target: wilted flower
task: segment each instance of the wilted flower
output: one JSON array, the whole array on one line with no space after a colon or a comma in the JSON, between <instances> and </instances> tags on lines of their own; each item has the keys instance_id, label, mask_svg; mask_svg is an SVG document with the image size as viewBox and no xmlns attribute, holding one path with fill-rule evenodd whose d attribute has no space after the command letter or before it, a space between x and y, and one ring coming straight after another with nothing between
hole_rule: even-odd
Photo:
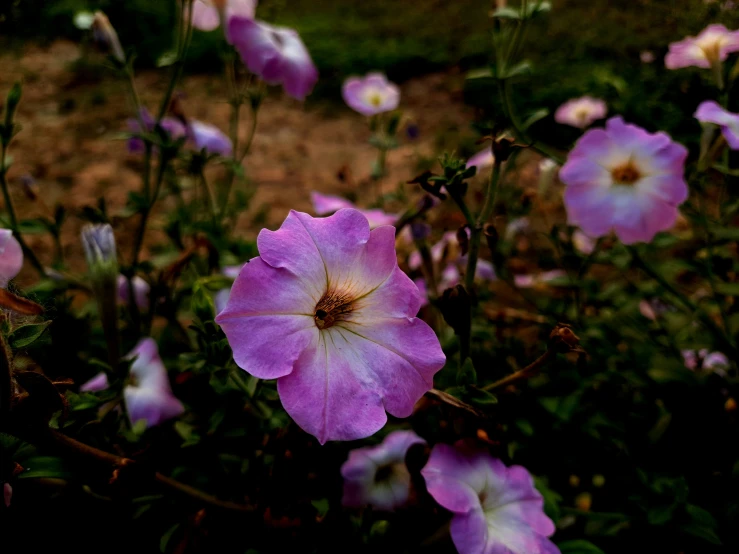
<instances>
[{"instance_id":1,"label":"wilted flower","mask_svg":"<svg viewBox=\"0 0 739 554\"><path fill-rule=\"evenodd\" d=\"M134 360L130 369L130 384L126 385L123 392L126 408L132 425L143 418L147 423L147 427L156 426L169 419L175 418L184 412L184 408L181 402L173 395L169 381L166 369L159 355L157 345L154 339L148 337L141 340L127 357Z\"/></svg>"},{"instance_id":2,"label":"wilted flower","mask_svg":"<svg viewBox=\"0 0 739 554\"><path fill-rule=\"evenodd\" d=\"M362 209L358 208L350 201L342 197L322 194L323 193L311 192L311 200L314 210L317 215L327 215L345 208L355 209L362 213L368 220L371 229L384 225L393 225L397 223L398 217L392 214L388 214L379 209Z\"/></svg>"},{"instance_id":3,"label":"wilted flower","mask_svg":"<svg viewBox=\"0 0 739 554\"><path fill-rule=\"evenodd\" d=\"M135 302L139 310L144 310L148 308L149 304L149 300L150 286L144 279L139 276L133 276L131 284L133 290ZM118 293L117 297L120 305L128 305L130 301L130 291L128 279L123 275L118 275L117 281Z\"/></svg>"},{"instance_id":4,"label":"wilted flower","mask_svg":"<svg viewBox=\"0 0 739 554\"><path fill-rule=\"evenodd\" d=\"M514 283L517 288L532 288L544 286L553 281L563 278L567 276L566 272L562 270L552 270L534 274L519 274L514 276Z\"/></svg>"},{"instance_id":5,"label":"wilted flower","mask_svg":"<svg viewBox=\"0 0 739 554\"><path fill-rule=\"evenodd\" d=\"M8 284L22 269L24 258L22 247L13 235L12 231L8 229L0 229L0 287L5 288Z\"/></svg>"},{"instance_id":6,"label":"wilted flower","mask_svg":"<svg viewBox=\"0 0 739 554\"><path fill-rule=\"evenodd\" d=\"M227 22L232 17L237 16L249 18L253 19L255 15L257 0L195 0L193 6L192 21L194 27L202 31L212 31L219 27L221 22L219 10L225 8L224 16Z\"/></svg>"},{"instance_id":7,"label":"wilted flower","mask_svg":"<svg viewBox=\"0 0 739 554\"><path fill-rule=\"evenodd\" d=\"M709 68L718 63L725 61L730 53L739 51L739 31L730 31L722 24L711 24L695 37L687 37L681 41L670 44L668 53L665 58L665 66L669 69L677 69L692 66L703 68Z\"/></svg>"},{"instance_id":8,"label":"wilted flower","mask_svg":"<svg viewBox=\"0 0 739 554\"><path fill-rule=\"evenodd\" d=\"M492 166L495 159L492 150L489 146L474 155L467 161L466 166L468 168L473 166L477 167L478 171L483 168Z\"/></svg>"},{"instance_id":9,"label":"wilted flower","mask_svg":"<svg viewBox=\"0 0 739 554\"><path fill-rule=\"evenodd\" d=\"M234 16L229 19L227 37L230 43L234 45L248 69L269 84L282 84L287 94L301 101L311 91L318 79L318 72L312 61L308 51L295 30L287 28L274 26L242 16Z\"/></svg>"},{"instance_id":10,"label":"wilted flower","mask_svg":"<svg viewBox=\"0 0 739 554\"><path fill-rule=\"evenodd\" d=\"M607 108L606 103L602 100L593 98L589 96L583 96L583 97L567 101L558 108L555 113L555 120L559 123L564 124L583 129L589 126L597 120L604 118L607 113Z\"/></svg>"},{"instance_id":11,"label":"wilted flower","mask_svg":"<svg viewBox=\"0 0 739 554\"><path fill-rule=\"evenodd\" d=\"M698 107L694 115L701 123L710 123L718 125L724 138L730 147L735 150L739 149L739 115L728 111L723 108L715 101L704 101Z\"/></svg>"},{"instance_id":12,"label":"wilted flower","mask_svg":"<svg viewBox=\"0 0 739 554\"><path fill-rule=\"evenodd\" d=\"M261 230L257 240L260 256L248 262L235 281L226 309L216 317L233 349L236 364L260 379L278 379L277 387L284 408L302 428L321 441L358 439L371 435L386 423L386 411L397 417L409 417L416 401L432 387L433 374L443 366L445 359L436 336L427 324L415 316L422 301L416 287L397 265L394 227L382 226L370 231L366 217L356 210L343 209L326 218L316 218L292 210L278 231Z\"/></svg>"},{"instance_id":13,"label":"wilted flower","mask_svg":"<svg viewBox=\"0 0 739 554\"><path fill-rule=\"evenodd\" d=\"M112 275L117 276L118 268L115 239L112 227L108 224L88 224L83 227L81 234L83 246L87 263L91 273L95 276Z\"/></svg>"},{"instance_id":14,"label":"wilted flower","mask_svg":"<svg viewBox=\"0 0 739 554\"><path fill-rule=\"evenodd\" d=\"M393 431L379 445L351 450L348 459L341 467L341 473L344 480L344 490L342 502L344 506L359 507L369 505L378 510L392 510L405 504L409 498L411 486L411 477L405 462L406 453L414 445L427 443L412 431Z\"/></svg>"},{"instance_id":15,"label":"wilted flower","mask_svg":"<svg viewBox=\"0 0 739 554\"><path fill-rule=\"evenodd\" d=\"M212 125L195 120L191 120L188 124L188 134L190 139L194 144L195 148L199 151L205 150L207 154L217 154L226 157L231 155L233 148L231 139L219 129Z\"/></svg>"},{"instance_id":16,"label":"wilted flower","mask_svg":"<svg viewBox=\"0 0 739 554\"><path fill-rule=\"evenodd\" d=\"M425 479L428 491L440 505L454 513L450 529L452 540L460 554L559 554L559 549L547 538L555 532L555 525L543 512L543 496L535 489L532 477L523 466L506 467L501 461L481 452L465 452L444 444L437 444L432 451L428 463L421 472Z\"/></svg>"},{"instance_id":17,"label":"wilted flower","mask_svg":"<svg viewBox=\"0 0 739 554\"><path fill-rule=\"evenodd\" d=\"M140 109L139 118L131 118L127 120L127 125L130 132L135 135L145 132L151 132L155 129L156 121L145 107ZM187 132L185 125L177 119L170 117L164 117L160 123L160 127L167 135L169 140L173 141L185 136ZM128 139L128 149L130 153L140 153L144 151L144 143L142 139L136 136L133 136Z\"/></svg>"},{"instance_id":18,"label":"wilted flower","mask_svg":"<svg viewBox=\"0 0 739 554\"><path fill-rule=\"evenodd\" d=\"M371 116L396 109L399 105L400 91L397 85L388 81L385 75L377 72L367 74L364 78L356 77L351 77L345 80L342 89L342 96L347 105L364 116Z\"/></svg>"},{"instance_id":19,"label":"wilted flower","mask_svg":"<svg viewBox=\"0 0 739 554\"><path fill-rule=\"evenodd\" d=\"M589 130L580 138L560 172L560 179L567 185L564 198L570 224L580 226L587 235L595 238L603 236L613 229L621 241L627 244L651 241L657 232L668 229L674 224L678 214L677 206L688 197L688 188L683 176L687 149L671 140L667 134L662 132L652 134L634 125L626 124L620 116L609 119L605 129Z\"/></svg>"},{"instance_id":20,"label":"wilted flower","mask_svg":"<svg viewBox=\"0 0 739 554\"><path fill-rule=\"evenodd\" d=\"M95 11L91 26L94 38L97 42L107 49L114 58L121 63L125 63L126 59L120 42L117 34L106 15L100 11Z\"/></svg>"}]
</instances>

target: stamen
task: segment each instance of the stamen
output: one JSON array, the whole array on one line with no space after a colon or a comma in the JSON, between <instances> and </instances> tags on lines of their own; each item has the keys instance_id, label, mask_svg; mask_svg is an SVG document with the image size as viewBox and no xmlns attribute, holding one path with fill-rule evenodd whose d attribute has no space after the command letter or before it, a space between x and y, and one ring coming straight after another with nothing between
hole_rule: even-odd
<instances>
[{"instance_id":1,"label":"stamen","mask_svg":"<svg viewBox=\"0 0 739 554\"><path fill-rule=\"evenodd\" d=\"M314 319L316 326L320 329L326 329L332 326L336 323L345 319L353 310L353 300L349 295L335 291L328 291L316 305Z\"/></svg>"},{"instance_id":2,"label":"stamen","mask_svg":"<svg viewBox=\"0 0 739 554\"><path fill-rule=\"evenodd\" d=\"M638 181L641 177L641 174L638 169L631 161L629 161L617 167L612 170L612 178L616 184L627 185L632 185Z\"/></svg>"}]
</instances>

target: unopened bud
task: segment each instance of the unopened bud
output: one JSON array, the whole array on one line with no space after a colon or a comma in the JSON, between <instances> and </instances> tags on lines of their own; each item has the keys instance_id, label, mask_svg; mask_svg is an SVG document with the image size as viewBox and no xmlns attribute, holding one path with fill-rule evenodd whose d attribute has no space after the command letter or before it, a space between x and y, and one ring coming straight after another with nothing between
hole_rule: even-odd
<instances>
[{"instance_id":1,"label":"unopened bud","mask_svg":"<svg viewBox=\"0 0 739 554\"><path fill-rule=\"evenodd\" d=\"M580 338L574 333L570 327L564 324L558 324L551 333L549 339L549 348L561 353L574 352L583 352L579 345Z\"/></svg>"},{"instance_id":2,"label":"unopened bud","mask_svg":"<svg viewBox=\"0 0 739 554\"><path fill-rule=\"evenodd\" d=\"M471 299L467 291L463 286L458 284L455 287L444 290L443 297L439 299L439 307L446 322L455 332L458 336L465 336L469 331L471 323L471 318L470 314L471 306Z\"/></svg>"},{"instance_id":3,"label":"unopened bud","mask_svg":"<svg viewBox=\"0 0 739 554\"><path fill-rule=\"evenodd\" d=\"M94 39L102 46L107 49L110 54L120 63L125 64L126 60L122 47L117 34L106 15L100 11L95 11L92 28Z\"/></svg>"},{"instance_id":4,"label":"unopened bud","mask_svg":"<svg viewBox=\"0 0 739 554\"><path fill-rule=\"evenodd\" d=\"M20 182L24 193L29 200L34 201L38 200L38 188L36 184L35 179L29 174L25 174L20 177Z\"/></svg>"},{"instance_id":5,"label":"unopened bud","mask_svg":"<svg viewBox=\"0 0 739 554\"><path fill-rule=\"evenodd\" d=\"M112 228L109 224L87 224L82 231L82 241L88 266L93 277L111 276L115 279L118 274L118 266L115 240Z\"/></svg>"}]
</instances>

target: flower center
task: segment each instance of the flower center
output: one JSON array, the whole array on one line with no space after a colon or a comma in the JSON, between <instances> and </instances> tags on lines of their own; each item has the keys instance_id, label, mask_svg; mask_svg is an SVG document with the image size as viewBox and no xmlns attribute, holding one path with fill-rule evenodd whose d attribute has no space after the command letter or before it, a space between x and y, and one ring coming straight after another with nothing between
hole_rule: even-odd
<instances>
[{"instance_id":1,"label":"flower center","mask_svg":"<svg viewBox=\"0 0 739 554\"><path fill-rule=\"evenodd\" d=\"M375 107L379 107L382 103L382 98L381 94L377 92L374 92L369 95L369 101L371 105Z\"/></svg>"},{"instance_id":2,"label":"flower center","mask_svg":"<svg viewBox=\"0 0 739 554\"><path fill-rule=\"evenodd\" d=\"M315 308L314 320L318 329L325 329L329 328L338 322L346 319L346 316L352 312L353 299L346 294L335 291L329 291L320 299Z\"/></svg>"},{"instance_id":3,"label":"flower center","mask_svg":"<svg viewBox=\"0 0 739 554\"><path fill-rule=\"evenodd\" d=\"M578 121L583 122L588 118L590 111L589 109L585 107L581 107L576 110L574 116L575 114L575 117Z\"/></svg>"},{"instance_id":4,"label":"flower center","mask_svg":"<svg viewBox=\"0 0 739 554\"><path fill-rule=\"evenodd\" d=\"M393 464L388 464L390 465L385 465L378 468L374 478L375 483L380 483L386 481L390 479L394 472Z\"/></svg>"},{"instance_id":5,"label":"flower center","mask_svg":"<svg viewBox=\"0 0 739 554\"><path fill-rule=\"evenodd\" d=\"M641 178L641 174L631 161L630 161L617 167L612 170L612 178L616 184L627 185L632 185Z\"/></svg>"},{"instance_id":6,"label":"flower center","mask_svg":"<svg viewBox=\"0 0 739 554\"><path fill-rule=\"evenodd\" d=\"M700 46L703 53L709 63L714 64L718 62L720 58L720 54L721 44L717 39L711 42Z\"/></svg>"}]
</instances>

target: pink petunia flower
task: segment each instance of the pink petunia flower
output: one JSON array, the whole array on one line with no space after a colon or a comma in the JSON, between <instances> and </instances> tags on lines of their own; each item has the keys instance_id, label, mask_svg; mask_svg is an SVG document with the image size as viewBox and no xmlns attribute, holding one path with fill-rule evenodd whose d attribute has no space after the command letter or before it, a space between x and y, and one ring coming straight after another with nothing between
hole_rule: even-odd
<instances>
[{"instance_id":1,"label":"pink petunia flower","mask_svg":"<svg viewBox=\"0 0 739 554\"><path fill-rule=\"evenodd\" d=\"M192 21L194 27L202 31L212 31L219 27L221 22L220 20L219 7L225 5L225 12L224 14L226 21L235 16L245 17L253 19L255 15L257 0L195 0L193 7Z\"/></svg>"},{"instance_id":2,"label":"pink petunia flower","mask_svg":"<svg viewBox=\"0 0 739 554\"><path fill-rule=\"evenodd\" d=\"M173 395L166 369L159 355L157 345L154 339L148 337L141 340L128 356L129 359L134 358L130 371L131 382L124 388L123 395L128 415L132 425L141 419L146 420L146 426L150 427L158 425L165 421L180 416L184 411L184 405Z\"/></svg>"},{"instance_id":3,"label":"pink petunia flower","mask_svg":"<svg viewBox=\"0 0 739 554\"><path fill-rule=\"evenodd\" d=\"M96 392L108 389L109 385L107 376L104 372L100 372L92 378L80 386L80 391L85 392Z\"/></svg>"},{"instance_id":4,"label":"pink petunia flower","mask_svg":"<svg viewBox=\"0 0 739 554\"><path fill-rule=\"evenodd\" d=\"M730 31L722 24L711 24L695 37L687 37L681 41L670 44L668 53L665 58L665 65L667 69L676 69L694 66L701 68L709 68L713 65L726 60L729 54L739 51L739 31Z\"/></svg>"},{"instance_id":5,"label":"pink petunia flower","mask_svg":"<svg viewBox=\"0 0 739 554\"><path fill-rule=\"evenodd\" d=\"M565 184L564 200L570 224L578 226L590 237L599 238L614 230L619 239L626 244L651 241L656 233L671 228L678 215L677 206L686 200L689 191L683 175L687 149L662 132L652 134L637 126L625 123L620 116L608 120L606 128L589 130L580 138L560 172L560 178Z\"/></svg>"},{"instance_id":6,"label":"pink petunia flower","mask_svg":"<svg viewBox=\"0 0 739 554\"><path fill-rule=\"evenodd\" d=\"M388 214L382 210L378 209L361 209L356 207L353 203L346 199L338 196L331 195L327 195L313 191L311 194L311 200L315 213L320 216L332 214L340 209L346 208L358 210L366 217L370 224L371 229L384 225L394 225L398 221L398 216L392 214Z\"/></svg>"},{"instance_id":7,"label":"pink petunia flower","mask_svg":"<svg viewBox=\"0 0 739 554\"><path fill-rule=\"evenodd\" d=\"M698 107L694 115L701 123L710 123L718 125L723 136L731 149L739 150L739 114L733 113L726 110L714 101L704 101Z\"/></svg>"},{"instance_id":8,"label":"pink petunia flower","mask_svg":"<svg viewBox=\"0 0 739 554\"><path fill-rule=\"evenodd\" d=\"M287 94L302 101L312 90L318 79L318 73L308 51L295 30L271 25L242 16L234 16L229 19L227 37L230 43L234 45L248 69L269 84L282 84Z\"/></svg>"},{"instance_id":9,"label":"pink petunia flower","mask_svg":"<svg viewBox=\"0 0 739 554\"><path fill-rule=\"evenodd\" d=\"M10 229L0 229L0 287L5 288L12 279L17 276L23 266L24 256L22 248Z\"/></svg>"},{"instance_id":10,"label":"pink petunia flower","mask_svg":"<svg viewBox=\"0 0 739 554\"><path fill-rule=\"evenodd\" d=\"M341 473L344 480L344 489L342 502L343 506L358 507L369 505L376 509L390 511L405 504L409 500L411 485L411 477L404 460L411 446L427 442L412 431L393 431L381 443L375 446L358 448L350 451L348 459L341 467Z\"/></svg>"},{"instance_id":11,"label":"pink petunia flower","mask_svg":"<svg viewBox=\"0 0 739 554\"><path fill-rule=\"evenodd\" d=\"M439 504L453 513L450 530L452 539L459 554L559 554L559 550L548 538L555 532L555 525L543 512L543 496L535 489L532 477L523 466L506 467L501 461L481 452L466 452L444 444L437 444L433 449L428 462L421 472L425 479L428 491Z\"/></svg>"},{"instance_id":12,"label":"pink petunia flower","mask_svg":"<svg viewBox=\"0 0 739 554\"><path fill-rule=\"evenodd\" d=\"M683 358L685 367L694 371L701 370L708 371L712 371L720 375L725 376L726 370L731 365L726 355L720 352L709 352L708 349L700 349L699 351L691 350L685 350L681 351Z\"/></svg>"},{"instance_id":13,"label":"pink petunia flower","mask_svg":"<svg viewBox=\"0 0 739 554\"><path fill-rule=\"evenodd\" d=\"M386 76L381 73L374 72L367 74L364 78L356 77L349 77L342 86L342 97L349 107L365 116L371 116L394 110L398 107L400 98L400 91L397 85L387 80Z\"/></svg>"},{"instance_id":14,"label":"pink petunia flower","mask_svg":"<svg viewBox=\"0 0 739 554\"><path fill-rule=\"evenodd\" d=\"M226 309L216 317L233 349L235 362L250 374L263 379L275 379L283 407L298 425L324 443L328 440L350 440L370 436L385 425L387 412L397 417L409 417L417 400L433 386L433 376L444 364L445 358L435 334L425 322L415 317L422 301L415 284L397 267L394 227L384 225L371 231L366 217L356 210L345 208L326 218L316 218L292 210L278 231L261 230L257 242L260 255L247 263L235 281Z\"/></svg>"},{"instance_id":15,"label":"pink petunia flower","mask_svg":"<svg viewBox=\"0 0 739 554\"><path fill-rule=\"evenodd\" d=\"M586 96L567 101L558 108L555 113L555 121L581 129L588 127L596 121L605 117L607 113L607 104L602 100Z\"/></svg>"},{"instance_id":16,"label":"pink petunia flower","mask_svg":"<svg viewBox=\"0 0 739 554\"><path fill-rule=\"evenodd\" d=\"M144 279L139 276L133 276L131 284L133 288L135 303L139 310L144 310L148 309L149 301L150 286ZM128 305L130 301L130 291L128 279L123 275L119 275L117 279L117 291L118 303L121 305Z\"/></svg>"}]
</instances>

